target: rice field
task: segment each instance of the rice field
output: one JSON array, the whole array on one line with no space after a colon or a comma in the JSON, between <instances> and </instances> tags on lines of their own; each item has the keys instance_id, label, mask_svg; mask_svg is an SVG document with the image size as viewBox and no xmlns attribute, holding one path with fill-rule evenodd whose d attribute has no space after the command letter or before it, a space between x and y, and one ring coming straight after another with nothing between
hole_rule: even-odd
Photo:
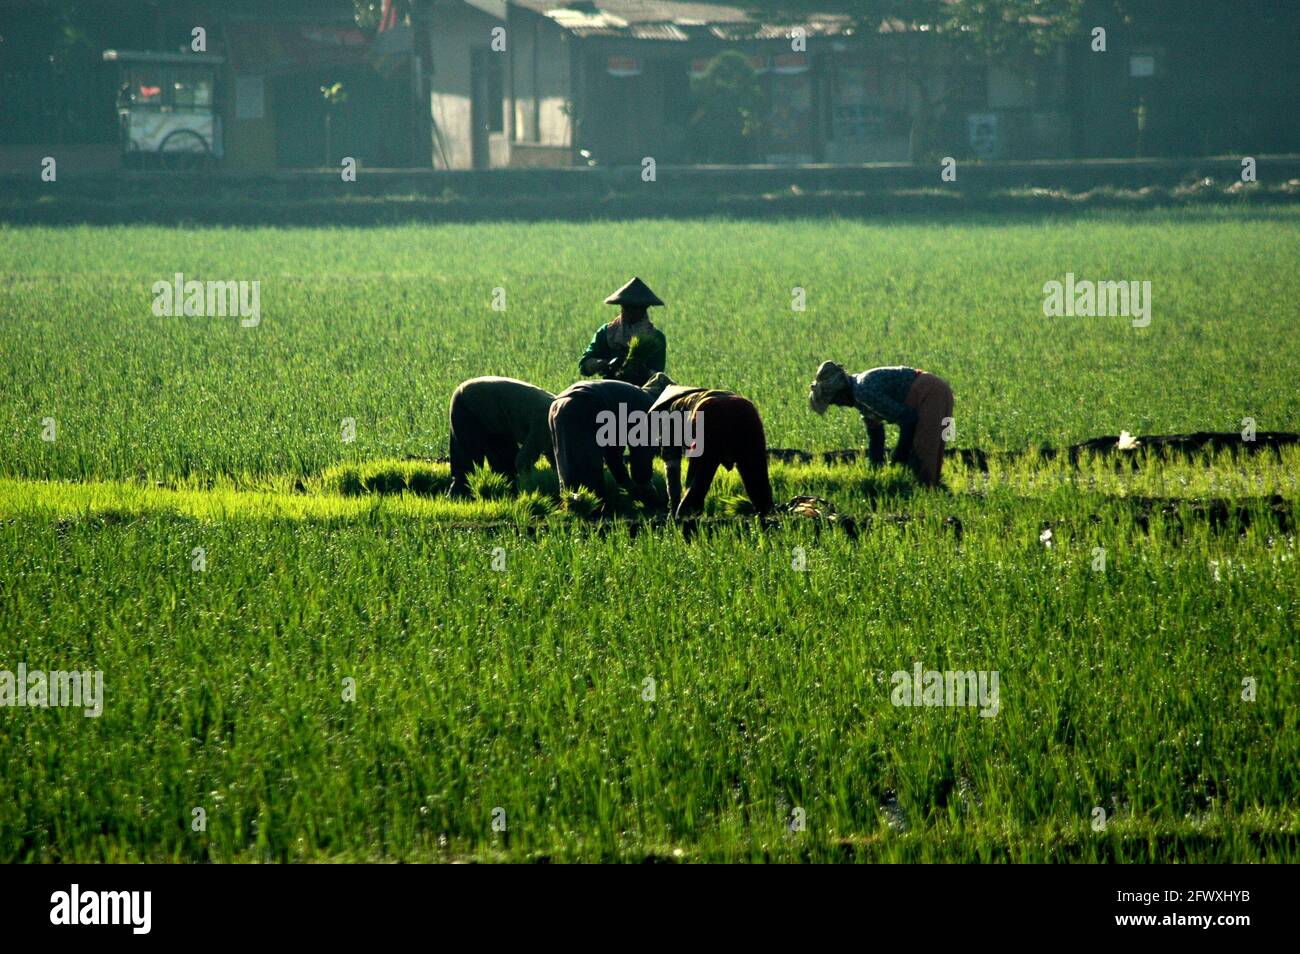
<instances>
[{"instance_id":1,"label":"rice field","mask_svg":"<svg viewBox=\"0 0 1300 954\"><path fill-rule=\"evenodd\" d=\"M1159 459L1143 450L1077 460L1026 453L1103 435L1297 430L1300 211L1209 208L1034 218L491 224L348 229L0 228L0 702L5 670L102 672L102 709L0 706L0 861L1223 861L1300 860L1296 527L1300 446ZM447 398L460 379L493 372L564 389L593 330L614 314L600 299L637 273L669 304L653 316L668 338L668 372L679 381L736 389L759 406L771 446L812 451L813 461L772 464L777 499L816 494L849 519L748 519L735 474L721 474L699 527L675 527L627 500L603 522L559 510L549 468L528 476L517 498L483 475L470 502L446 500ZM987 452L987 469L953 458L942 491L920 491L901 468L822 462L816 452L863 446L862 422L847 409L816 418L804 401L812 371L828 357L855 369L903 362L942 374L956 392L957 447ZM1151 319L1045 316L1044 284L1066 277L1150 282ZM261 319L154 315L155 284L185 279L259 282ZM979 698L899 697L933 673L978 673Z\"/></svg>"}]
</instances>

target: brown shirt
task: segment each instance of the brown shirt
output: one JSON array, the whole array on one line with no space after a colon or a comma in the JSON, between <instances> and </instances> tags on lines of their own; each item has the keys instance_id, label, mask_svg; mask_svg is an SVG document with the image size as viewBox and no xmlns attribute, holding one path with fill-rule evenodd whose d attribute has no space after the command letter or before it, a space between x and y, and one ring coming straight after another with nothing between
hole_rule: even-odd
<instances>
[{"instance_id":1,"label":"brown shirt","mask_svg":"<svg viewBox=\"0 0 1300 954\"><path fill-rule=\"evenodd\" d=\"M683 422L694 419L701 405L710 398L731 397L735 394L727 390L690 387L679 385L671 385L664 390L651 408L651 413L662 411L669 411L681 414ZM687 447L684 444L665 446L660 449L665 461L679 461Z\"/></svg>"}]
</instances>

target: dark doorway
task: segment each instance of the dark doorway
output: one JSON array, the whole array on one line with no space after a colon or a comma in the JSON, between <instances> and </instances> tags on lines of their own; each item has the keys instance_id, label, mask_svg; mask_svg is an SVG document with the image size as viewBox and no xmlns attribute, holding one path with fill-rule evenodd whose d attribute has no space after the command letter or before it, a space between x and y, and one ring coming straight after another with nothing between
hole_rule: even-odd
<instances>
[{"instance_id":1,"label":"dark doorway","mask_svg":"<svg viewBox=\"0 0 1300 954\"><path fill-rule=\"evenodd\" d=\"M504 91L503 54L484 48L471 50L471 114L472 136L472 164L475 169L487 168L491 165L490 148L490 138L493 133L502 133L504 129Z\"/></svg>"},{"instance_id":2,"label":"dark doorway","mask_svg":"<svg viewBox=\"0 0 1300 954\"><path fill-rule=\"evenodd\" d=\"M409 69L397 69L392 76L382 77L367 66L338 66L280 74L269 81L276 119L276 141L278 164L283 167L336 167L344 156L355 158L361 165L375 168L408 165L414 147ZM341 82L347 98L329 110L320 88ZM327 151L326 113L330 113Z\"/></svg>"}]
</instances>

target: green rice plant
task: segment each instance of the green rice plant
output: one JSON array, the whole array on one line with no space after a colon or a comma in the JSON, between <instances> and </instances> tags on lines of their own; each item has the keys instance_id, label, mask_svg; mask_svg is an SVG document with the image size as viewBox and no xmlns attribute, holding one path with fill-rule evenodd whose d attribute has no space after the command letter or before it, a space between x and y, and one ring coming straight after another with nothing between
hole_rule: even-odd
<instances>
[{"instance_id":1,"label":"green rice plant","mask_svg":"<svg viewBox=\"0 0 1300 954\"><path fill-rule=\"evenodd\" d=\"M435 496L445 493L451 484L449 465L420 461L393 460L381 459L373 461L346 463L325 468L317 479L311 481L311 485L317 492L350 496L366 494L392 495L410 492L423 496Z\"/></svg>"},{"instance_id":2,"label":"green rice plant","mask_svg":"<svg viewBox=\"0 0 1300 954\"><path fill-rule=\"evenodd\" d=\"M27 797L0 803L4 860L480 860L685 858L699 860L1296 860L1300 825L1294 753L1295 544L1270 523L1237 528L1138 526L1123 499L1082 499L1067 488L1027 497L998 486L984 494L916 495L909 521L868 520L859 539L801 521L760 532L749 522L693 536L560 525L540 534L465 534L384 506L339 522L185 517L127 510L108 520L56 522L35 514L0 521L0 554L17 584L0 635L33 666L55 659L104 670L107 705L99 720L64 711L27 711L0 724L6 785ZM1002 677L999 714L892 706L890 673L928 667L997 669ZM118 793L113 801L65 799L45 781L52 770ZM210 806L204 839L175 823L197 803ZM796 840L783 827L793 807L804 807L810 825ZM111 823L121 803L153 806L127 826ZM510 814L508 845L488 825L495 806ZM26 756L60 733L55 764ZM1102 836L1088 826L1097 805L1113 819ZM279 781L288 772L311 786L307 799ZM1243 674L1259 681L1256 701L1241 701ZM191 571L191 549L207 548L207 571ZM341 701L343 678L357 680L357 703ZM806 570L791 569L792 548L806 551ZM1092 569L1098 543L1109 553L1104 571ZM1038 539L1044 523L1057 530L1051 548ZM944 527L947 516L963 521L960 540ZM373 819L393 819L381 841Z\"/></svg>"},{"instance_id":3,"label":"green rice plant","mask_svg":"<svg viewBox=\"0 0 1300 954\"><path fill-rule=\"evenodd\" d=\"M513 512L516 522L523 528L547 517L553 512L554 506L553 500L537 492L525 492L517 496L514 500Z\"/></svg>"},{"instance_id":4,"label":"green rice plant","mask_svg":"<svg viewBox=\"0 0 1300 954\"><path fill-rule=\"evenodd\" d=\"M579 488L578 490L565 492L561 496L561 504L565 512L582 519L591 519L601 514L603 507L601 500L594 494L585 488Z\"/></svg>"},{"instance_id":5,"label":"green rice plant","mask_svg":"<svg viewBox=\"0 0 1300 954\"><path fill-rule=\"evenodd\" d=\"M440 457L447 453L446 401L455 384L471 373L509 373L557 392L574 381L576 357L609 310L601 304L610 275L641 273L670 304L655 320L667 337L669 375L683 383L732 388L756 402L771 445L816 451L865 445L860 419L838 408L819 418L806 408L806 387L819 361L833 357L854 370L895 362L923 367L948 379L956 394L957 445L991 450L1062 446L1103 434L1239 430L1246 416L1266 430L1297 430L1293 380L1300 357L1289 304L1300 296L1300 279L1292 266L1300 246L1300 208L1207 208L1085 213L1066 221L973 215L940 222L920 220L736 222L640 221L635 253L622 242L624 223L409 225L347 231L349 256L338 259L326 229L222 229L5 227L0 248L0 363L11 399L0 403L0 432L10 436L0 471L15 478L205 480L274 474L306 479L333 465L364 460ZM260 281L267 314L256 329L220 318L155 318L148 309L151 283L177 271ZM1138 329L1122 318L1048 318L1042 313L1043 285L1069 271L1086 278L1152 281L1153 324ZM505 281L513 290L510 323L484 321L480 291ZM790 312L790 288L796 284L808 291L806 311ZM340 421L356 421L355 442L340 441ZM57 439L42 440L45 418L57 421Z\"/></svg>"},{"instance_id":6,"label":"green rice plant","mask_svg":"<svg viewBox=\"0 0 1300 954\"><path fill-rule=\"evenodd\" d=\"M4 455L0 455L0 667L102 671L104 710L4 708L0 728L0 862L635 861L1300 862L1297 519L1300 451L1198 454L1186 459L1019 454L1106 434L1192 431L1295 430L1297 209L1209 209L1089 214L1063 221L972 216L951 221L643 222L633 251L620 223L379 227L338 234L317 229L5 228L0 248ZM757 402L771 446L818 451L864 447L862 422L849 410L811 415L804 396L816 363L913 364L944 375L956 390L957 446L988 451L987 471L950 458L943 490L921 490L905 467L813 461L769 467L777 502L805 494L826 498L855 528L812 517L726 520L749 509L737 474L721 470L693 534L618 492L608 508L586 491L560 499L555 472L543 461L512 495L499 475L476 473L474 500L448 500L446 396L467 374L509 373L559 392L604 312L609 276L637 272L664 297L669 373L683 383L733 388ZM175 271L261 280L265 317L256 329L217 319L153 319L147 289ZM1040 288L1069 264L1080 276L1153 281L1153 323L1043 317ZM896 704L894 692L915 668L1000 674L997 707ZM510 286L512 322L486 320L482 288ZM791 285L807 289L807 311L790 313ZM190 830L193 807L206 808L207 831ZM490 825L496 808L508 815L508 838Z\"/></svg>"},{"instance_id":7,"label":"green rice plant","mask_svg":"<svg viewBox=\"0 0 1300 954\"><path fill-rule=\"evenodd\" d=\"M511 494L512 488L509 479L505 476L483 468L477 468L468 478L471 491L475 499L482 501L502 500Z\"/></svg>"}]
</instances>

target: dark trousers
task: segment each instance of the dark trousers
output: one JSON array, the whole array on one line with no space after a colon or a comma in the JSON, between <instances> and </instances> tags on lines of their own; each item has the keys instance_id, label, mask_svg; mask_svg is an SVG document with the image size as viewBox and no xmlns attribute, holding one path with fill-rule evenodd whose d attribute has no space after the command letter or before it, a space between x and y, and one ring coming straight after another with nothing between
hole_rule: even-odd
<instances>
[{"instance_id":1,"label":"dark trousers","mask_svg":"<svg viewBox=\"0 0 1300 954\"><path fill-rule=\"evenodd\" d=\"M694 458L686 457L688 462L683 498L678 508L677 516L688 516L702 511L705 498L719 466L736 467L750 501L759 513L768 513L774 508L769 477L765 434L760 416L752 403L742 396L707 399L698 407L695 426L703 432L703 454Z\"/></svg>"},{"instance_id":2,"label":"dark trousers","mask_svg":"<svg viewBox=\"0 0 1300 954\"><path fill-rule=\"evenodd\" d=\"M594 401L586 394L576 394L559 398L552 404L549 414L549 423L555 457L555 462L561 490L569 493L584 487L601 497L605 493L604 472L606 451L597 445L595 420L598 409Z\"/></svg>"},{"instance_id":3,"label":"dark trousers","mask_svg":"<svg viewBox=\"0 0 1300 954\"><path fill-rule=\"evenodd\" d=\"M492 471L504 475L514 484L517 480L515 461L519 448L512 436L489 432L463 401L454 398L450 410L450 462L452 481L451 494L462 495L469 493L468 477L471 471L485 462Z\"/></svg>"}]
</instances>

